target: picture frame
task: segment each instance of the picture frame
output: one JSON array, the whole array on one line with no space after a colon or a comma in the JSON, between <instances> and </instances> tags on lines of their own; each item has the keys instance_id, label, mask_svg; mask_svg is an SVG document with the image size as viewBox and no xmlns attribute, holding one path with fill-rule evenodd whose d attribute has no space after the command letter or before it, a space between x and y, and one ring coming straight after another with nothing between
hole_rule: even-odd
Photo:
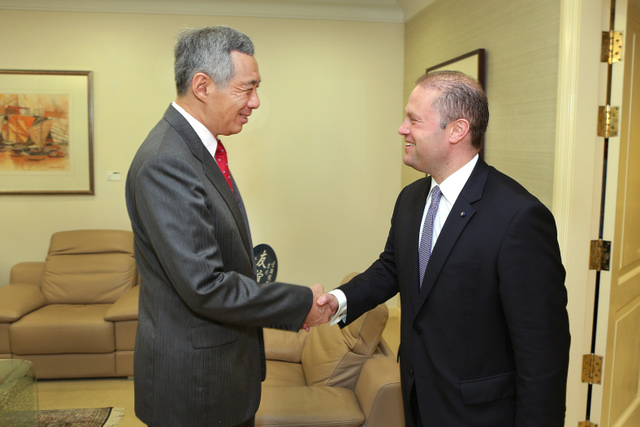
<instances>
[{"instance_id":1,"label":"picture frame","mask_svg":"<svg viewBox=\"0 0 640 427\"><path fill-rule=\"evenodd\" d=\"M50 194L73 195L94 195L93 138L93 112L92 71L0 70L0 195L39 195Z\"/></svg>"},{"instance_id":2,"label":"picture frame","mask_svg":"<svg viewBox=\"0 0 640 427\"><path fill-rule=\"evenodd\" d=\"M486 79L485 60L486 53L485 49L477 49L444 62L427 68L426 72L445 70L460 71L476 79L481 85L486 92L485 79Z\"/></svg>"}]
</instances>

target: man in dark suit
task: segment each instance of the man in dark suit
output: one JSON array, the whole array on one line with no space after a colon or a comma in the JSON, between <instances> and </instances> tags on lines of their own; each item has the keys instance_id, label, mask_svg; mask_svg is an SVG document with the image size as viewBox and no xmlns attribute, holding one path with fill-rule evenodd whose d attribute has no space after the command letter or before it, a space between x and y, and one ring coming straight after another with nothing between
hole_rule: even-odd
<instances>
[{"instance_id":1,"label":"man in dark suit","mask_svg":"<svg viewBox=\"0 0 640 427\"><path fill-rule=\"evenodd\" d=\"M260 103L257 94L260 78L251 40L244 34L227 27L210 27L181 33L175 49L175 71L178 96L140 147L129 170L126 187L126 202L135 238L135 254L141 277L138 326L134 358L135 414L149 426L221 426L252 425L260 401L261 381L266 377L262 326L296 331L329 320L322 308L312 303L323 293L322 286L305 287L282 283L258 284L255 280L255 270L249 226L239 190L227 168L224 149L217 136L237 134Z\"/></svg>"},{"instance_id":2,"label":"man in dark suit","mask_svg":"<svg viewBox=\"0 0 640 427\"><path fill-rule=\"evenodd\" d=\"M399 292L401 303L401 340L399 354L406 423L410 426L459 427L564 426L566 381L570 340L566 307L567 298L554 218L545 206L515 181L486 164L479 156L489 117L487 98L478 83L462 73L446 71L422 75L411 94L406 109L406 117L398 132L405 138L404 164L431 175L406 186L397 199L387 242L382 254L367 270L344 285L319 299L318 304L328 304L342 325L350 323L364 313Z\"/></svg>"}]
</instances>

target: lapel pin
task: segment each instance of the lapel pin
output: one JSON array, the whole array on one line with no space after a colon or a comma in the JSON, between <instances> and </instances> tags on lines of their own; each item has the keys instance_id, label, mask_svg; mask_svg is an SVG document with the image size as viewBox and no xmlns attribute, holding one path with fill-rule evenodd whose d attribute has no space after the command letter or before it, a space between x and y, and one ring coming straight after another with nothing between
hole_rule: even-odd
<instances>
[{"instance_id":1,"label":"lapel pin","mask_svg":"<svg viewBox=\"0 0 640 427\"><path fill-rule=\"evenodd\" d=\"M460 214L461 217L465 217L466 216L466 212L462 211Z\"/></svg>"}]
</instances>

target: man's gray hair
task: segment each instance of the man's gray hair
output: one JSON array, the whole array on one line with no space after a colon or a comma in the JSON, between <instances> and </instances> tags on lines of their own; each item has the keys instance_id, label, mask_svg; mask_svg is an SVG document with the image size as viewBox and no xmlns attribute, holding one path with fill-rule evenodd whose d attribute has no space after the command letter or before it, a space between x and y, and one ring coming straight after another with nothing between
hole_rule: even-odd
<instances>
[{"instance_id":1,"label":"man's gray hair","mask_svg":"<svg viewBox=\"0 0 640 427\"><path fill-rule=\"evenodd\" d=\"M185 95L190 87L193 77L200 72L207 74L218 87L227 87L235 72L231 56L233 50L253 56L254 52L254 46L248 36L232 28L223 26L213 26L199 29L188 29L180 33L175 48L175 77L178 96Z\"/></svg>"}]
</instances>

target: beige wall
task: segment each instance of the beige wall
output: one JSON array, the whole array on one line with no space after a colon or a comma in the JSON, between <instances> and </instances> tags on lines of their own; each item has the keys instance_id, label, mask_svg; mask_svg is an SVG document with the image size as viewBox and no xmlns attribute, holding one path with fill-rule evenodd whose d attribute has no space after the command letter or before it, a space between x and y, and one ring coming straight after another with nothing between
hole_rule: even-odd
<instances>
[{"instance_id":1,"label":"beige wall","mask_svg":"<svg viewBox=\"0 0 640 427\"><path fill-rule=\"evenodd\" d=\"M95 196L1 196L0 284L7 284L11 265L21 261L44 260L50 235L57 230L92 228L130 229L124 201L124 178L136 149L173 99L172 48L176 33L182 28L221 24L239 28L253 39L263 81L259 93L263 102L241 134L223 139L230 153L231 169L243 193L252 226L254 243L268 243L275 249L279 259L279 279L310 285L319 282L332 289L347 272L365 269L383 249L394 201L400 188L399 139L396 132L402 106L403 24L203 16L1 11L0 26L5 36L0 53L0 69L90 70L94 72L94 151L96 190ZM107 182L107 171L121 171L122 182Z\"/></svg>"},{"instance_id":2,"label":"beige wall","mask_svg":"<svg viewBox=\"0 0 640 427\"><path fill-rule=\"evenodd\" d=\"M526 1L498 0L479 2L475 0L449 0L435 2L407 22L405 32L405 61L404 98L405 102L414 86L414 82L429 67L480 48L486 49L486 90L489 101L491 117L486 137L485 158L490 164L517 180L549 207L552 207L554 164L560 9L560 2L553 0ZM402 165L402 183L406 185L423 175Z\"/></svg>"}]
</instances>

